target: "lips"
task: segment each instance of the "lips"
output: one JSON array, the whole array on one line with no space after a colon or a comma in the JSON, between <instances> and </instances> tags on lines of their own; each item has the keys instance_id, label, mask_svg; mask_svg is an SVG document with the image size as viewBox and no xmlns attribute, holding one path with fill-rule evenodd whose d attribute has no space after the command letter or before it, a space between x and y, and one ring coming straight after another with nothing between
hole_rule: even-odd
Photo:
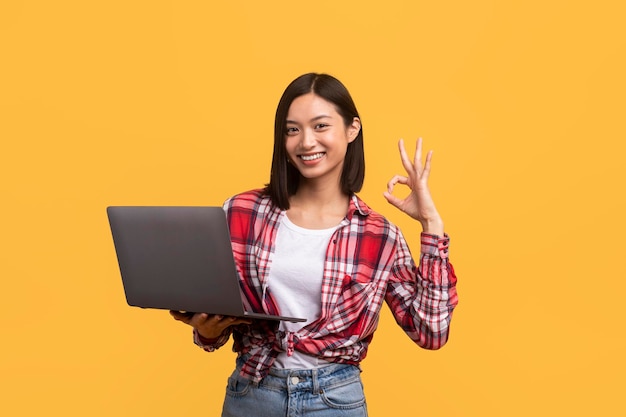
<instances>
[{"instance_id":1,"label":"lips","mask_svg":"<svg viewBox=\"0 0 626 417\"><path fill-rule=\"evenodd\" d=\"M323 152L319 152L314 154L300 155L299 156L303 161L307 161L307 162L316 160L321 158L326 154Z\"/></svg>"}]
</instances>

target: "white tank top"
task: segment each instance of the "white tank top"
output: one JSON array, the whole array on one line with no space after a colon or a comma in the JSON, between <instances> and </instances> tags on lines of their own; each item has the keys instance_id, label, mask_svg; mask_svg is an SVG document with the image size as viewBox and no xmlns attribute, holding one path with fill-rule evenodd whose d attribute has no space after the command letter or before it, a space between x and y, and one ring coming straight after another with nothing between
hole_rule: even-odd
<instances>
[{"instance_id":1,"label":"white tank top","mask_svg":"<svg viewBox=\"0 0 626 417\"><path fill-rule=\"evenodd\" d=\"M305 229L294 224L288 219L287 215L283 215L281 225L278 230L275 245L275 251L269 275L269 285L278 305L281 315L307 318L306 322L294 323L283 321L280 326L280 330L294 332L318 318L321 313L321 289L325 259L329 241L332 235L338 226L326 229ZM326 365L328 362L294 350L293 356L289 356L284 352L277 357L274 366L287 369L308 369Z\"/></svg>"}]
</instances>

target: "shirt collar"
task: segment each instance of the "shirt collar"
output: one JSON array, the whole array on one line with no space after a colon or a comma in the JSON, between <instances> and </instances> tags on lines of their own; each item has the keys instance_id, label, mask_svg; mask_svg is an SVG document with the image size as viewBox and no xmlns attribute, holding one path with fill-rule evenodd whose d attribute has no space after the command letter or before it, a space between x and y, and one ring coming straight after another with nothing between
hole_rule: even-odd
<instances>
[{"instance_id":1,"label":"shirt collar","mask_svg":"<svg viewBox=\"0 0 626 417\"><path fill-rule=\"evenodd\" d=\"M347 216L348 219L351 220L354 213L358 213L362 216L366 216L370 214L371 210L364 201L359 198L356 194L353 194L350 199L350 204Z\"/></svg>"}]
</instances>

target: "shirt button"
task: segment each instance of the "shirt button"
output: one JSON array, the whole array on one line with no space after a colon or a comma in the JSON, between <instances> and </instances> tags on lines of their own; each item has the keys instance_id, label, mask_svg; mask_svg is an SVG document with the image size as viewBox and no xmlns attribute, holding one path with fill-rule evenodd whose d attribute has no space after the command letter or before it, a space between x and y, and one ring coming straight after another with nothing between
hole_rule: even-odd
<instances>
[{"instance_id":1,"label":"shirt button","mask_svg":"<svg viewBox=\"0 0 626 417\"><path fill-rule=\"evenodd\" d=\"M294 385L298 384L300 381L300 379L299 378L294 376L295 377L291 377L291 383Z\"/></svg>"}]
</instances>

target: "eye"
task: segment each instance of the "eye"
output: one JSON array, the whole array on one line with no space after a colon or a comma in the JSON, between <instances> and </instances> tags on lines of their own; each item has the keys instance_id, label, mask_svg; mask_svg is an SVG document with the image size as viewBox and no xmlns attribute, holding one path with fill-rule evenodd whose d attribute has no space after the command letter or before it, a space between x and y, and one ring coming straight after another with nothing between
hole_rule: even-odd
<instances>
[{"instance_id":1,"label":"eye","mask_svg":"<svg viewBox=\"0 0 626 417\"><path fill-rule=\"evenodd\" d=\"M319 130L322 129L329 127L329 125L325 123L319 123L315 125L315 129Z\"/></svg>"},{"instance_id":2,"label":"eye","mask_svg":"<svg viewBox=\"0 0 626 417\"><path fill-rule=\"evenodd\" d=\"M294 127L287 127L286 130L286 135L291 136L296 135L298 132L299 131L298 128Z\"/></svg>"}]
</instances>

